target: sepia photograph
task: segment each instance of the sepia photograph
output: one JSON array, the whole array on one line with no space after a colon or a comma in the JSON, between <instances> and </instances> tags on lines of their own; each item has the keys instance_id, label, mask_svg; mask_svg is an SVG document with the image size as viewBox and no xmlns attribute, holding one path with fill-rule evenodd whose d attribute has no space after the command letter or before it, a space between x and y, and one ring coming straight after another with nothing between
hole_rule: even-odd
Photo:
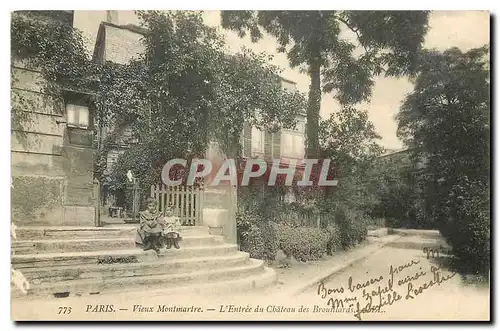
<instances>
[{"instance_id":1,"label":"sepia photograph","mask_svg":"<svg viewBox=\"0 0 500 331\"><path fill-rule=\"evenodd\" d=\"M397 321L491 321L491 180L490 11L475 10L136 10L14 10L10 12L10 318L14 321Z\"/></svg>"}]
</instances>

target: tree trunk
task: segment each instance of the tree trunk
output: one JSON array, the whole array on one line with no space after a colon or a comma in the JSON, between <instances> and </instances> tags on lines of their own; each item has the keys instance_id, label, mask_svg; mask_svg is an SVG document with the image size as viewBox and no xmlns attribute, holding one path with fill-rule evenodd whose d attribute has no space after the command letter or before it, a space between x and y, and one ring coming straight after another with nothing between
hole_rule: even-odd
<instances>
[{"instance_id":1,"label":"tree trunk","mask_svg":"<svg viewBox=\"0 0 500 331\"><path fill-rule=\"evenodd\" d=\"M321 84L320 71L321 65L319 61L315 60L309 64L309 70L311 81L309 92L307 116L307 125L306 129L307 141L307 158L317 158L319 153L319 138L318 134L319 128L319 121L321 98Z\"/></svg>"}]
</instances>

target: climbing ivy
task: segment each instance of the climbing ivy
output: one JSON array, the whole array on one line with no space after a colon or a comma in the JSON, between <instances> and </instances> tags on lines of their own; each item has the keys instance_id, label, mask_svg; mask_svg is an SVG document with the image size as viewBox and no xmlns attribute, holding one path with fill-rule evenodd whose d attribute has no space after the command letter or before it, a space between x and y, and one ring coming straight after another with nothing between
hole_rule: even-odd
<instances>
[{"instance_id":1,"label":"climbing ivy","mask_svg":"<svg viewBox=\"0 0 500 331\"><path fill-rule=\"evenodd\" d=\"M167 160L176 157L186 158L203 156L210 141L217 141L224 151L232 156L237 156L244 121L273 131L280 127L294 127L297 114L305 110L305 99L300 93L284 91L281 86L280 69L267 63L271 60L264 54L254 54L246 49L235 55L227 55L224 40L217 30L204 24L201 13L184 11L169 12L151 11L136 12L142 24L138 31L143 33L142 41L146 51L128 64L104 63L92 62L85 46L85 41L80 31L63 21L56 19L57 13L19 12L12 16L11 35L12 58L23 61L41 72L46 82L44 89L47 96L60 96L61 87L95 92L95 121L97 129L108 127L110 132L105 140L95 143L94 171L97 178L102 179L106 165L106 156L124 126L128 126L138 143L122 155L114 172L106 181L111 188L122 189L126 184L126 169L132 169L144 187L158 181L161 169ZM30 109L30 105L24 104L12 110L13 121L23 122L21 108Z\"/></svg>"},{"instance_id":2,"label":"climbing ivy","mask_svg":"<svg viewBox=\"0 0 500 331\"><path fill-rule=\"evenodd\" d=\"M21 11L13 13L11 21L11 59L14 64L39 71L43 77L41 91L45 97L41 101L45 105L51 105L57 114L61 112L61 87L72 90L89 91L93 89L95 73L95 67L89 58L81 32L70 25L68 21L64 19L64 12L58 11ZM17 133L19 138L23 138L23 132L22 127L32 120L27 110L36 108L40 100L12 89L11 93L12 103L12 127ZM19 78L11 68L12 86L16 85Z\"/></svg>"},{"instance_id":3,"label":"climbing ivy","mask_svg":"<svg viewBox=\"0 0 500 331\"><path fill-rule=\"evenodd\" d=\"M13 14L11 24L11 59L24 62L26 66L40 70L46 80L45 93L56 96L61 87L87 90L91 89L95 69L87 51L82 33L63 20L57 19L57 11L52 15L44 15L35 11L22 11Z\"/></svg>"},{"instance_id":4,"label":"climbing ivy","mask_svg":"<svg viewBox=\"0 0 500 331\"><path fill-rule=\"evenodd\" d=\"M122 188L126 186L125 169L132 169L147 191L149 185L158 183L162 167L168 159L179 158L203 157L210 141L216 141L226 154L233 157L237 156L240 149L239 143L244 121L273 131L280 127L293 127L297 115L305 109L305 99L300 93L283 91L279 77L280 69L268 63L270 59L264 54L255 54L247 50L231 56L226 53L224 40L215 29L204 24L201 13L179 11L175 12L139 11L138 15L141 22L145 52L129 65L124 73L109 78L120 88L109 88L107 97L103 101L114 105L119 104L125 99L133 106L125 110L116 109L114 115L127 121L140 142L121 156L109 182L110 187Z\"/></svg>"}]
</instances>

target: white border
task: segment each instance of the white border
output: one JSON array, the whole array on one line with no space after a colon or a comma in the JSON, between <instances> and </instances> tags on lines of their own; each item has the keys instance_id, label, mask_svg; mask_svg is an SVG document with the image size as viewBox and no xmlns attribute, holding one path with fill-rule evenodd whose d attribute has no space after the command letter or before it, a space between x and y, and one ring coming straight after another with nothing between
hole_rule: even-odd
<instances>
[{"instance_id":1,"label":"white border","mask_svg":"<svg viewBox=\"0 0 500 331\"><path fill-rule=\"evenodd\" d=\"M487 0L463 1L439 1L431 0L409 1L369 1L347 1L343 2L331 1L300 1L294 2L281 0L277 1L257 0L248 2L228 1L168 1L170 2L144 0L140 2L109 1L105 2L93 0L70 4L66 1L59 1L48 0L44 1L28 1L2 2L2 22L1 34L4 46L1 53L3 60L2 71L0 76L2 80L2 107L0 123L3 127L0 131L3 154L1 166L4 174L1 178L0 186L3 191L1 202L1 211L4 216L1 223L3 240L0 241L3 246L1 257L2 272L0 282L0 287L6 291L2 293L3 330L16 327L10 320L10 268L6 267L10 264L10 216L10 132L10 93L10 70L8 64L10 60L9 48L10 42L10 11L25 9L71 9L90 10L121 9L125 10L138 9L137 6L147 9L187 9L202 9L206 10L229 9L321 9L325 10L339 8L356 10L365 9L389 9L408 10L421 9L444 10L491 10L495 13L498 6L498 1ZM235 328L241 325L217 325L209 327L216 329L223 327ZM493 156L497 154L498 144L498 134L495 134L495 151L491 151ZM186 325L171 325L170 328L181 330L190 327ZM258 325L262 328L274 329L279 325ZM114 326L108 326L108 329L123 329L124 325ZM327 325L322 324L328 328L340 328L339 324ZM89 325L93 329L102 329L102 325ZM496 129L499 119L497 114L493 125ZM386 328L388 325L377 325L371 324L370 327L377 327ZM437 328L437 326L421 325L427 329ZM498 95L498 85L495 85L494 95ZM498 206L498 195L492 203ZM52 327L49 325L38 325L39 328ZM498 268L498 254L494 265ZM152 327L164 328L163 324ZM291 324L285 328L294 328ZM66 325L65 328L74 328Z\"/></svg>"}]
</instances>

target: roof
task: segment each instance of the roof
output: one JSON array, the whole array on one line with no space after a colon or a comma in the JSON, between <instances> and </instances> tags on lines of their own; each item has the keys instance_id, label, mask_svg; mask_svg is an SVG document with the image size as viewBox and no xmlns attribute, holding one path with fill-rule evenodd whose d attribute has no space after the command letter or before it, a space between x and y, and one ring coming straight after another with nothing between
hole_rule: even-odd
<instances>
[{"instance_id":1,"label":"roof","mask_svg":"<svg viewBox=\"0 0 500 331\"><path fill-rule=\"evenodd\" d=\"M401 153L407 152L411 149L406 148L403 148L399 149L385 149L384 153L379 157L385 157Z\"/></svg>"}]
</instances>

